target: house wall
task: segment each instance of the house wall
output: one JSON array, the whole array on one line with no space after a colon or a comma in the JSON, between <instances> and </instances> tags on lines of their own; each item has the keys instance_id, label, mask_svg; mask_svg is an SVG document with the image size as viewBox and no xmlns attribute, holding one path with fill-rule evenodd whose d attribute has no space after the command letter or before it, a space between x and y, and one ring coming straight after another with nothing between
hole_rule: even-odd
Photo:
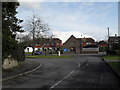
<instances>
[{"instance_id":1,"label":"house wall","mask_svg":"<svg viewBox=\"0 0 120 90\"><path fill-rule=\"evenodd\" d=\"M63 53L71 53L80 54L80 41L78 40L73 36L71 36L63 45L64 50L66 48L69 50L66 52ZM71 48L74 48L74 51L71 51Z\"/></svg>"},{"instance_id":2,"label":"house wall","mask_svg":"<svg viewBox=\"0 0 120 90\"><path fill-rule=\"evenodd\" d=\"M66 51L63 50L65 54L66 53L72 53L76 54L89 53L98 53L98 47L96 51L94 49L93 51L91 50L92 51L86 50L88 51L83 50L83 43L82 45L83 42L86 43L91 43L89 44L94 45L94 40L91 38L86 38L85 37L86 41L83 41L83 39L79 38L76 38L72 35L63 45L63 49L67 50L66 49L68 50ZM71 51L70 48L74 48L75 50L76 51ZM82 42L80 41L82 40ZM86 45L88 44L84 44Z\"/></svg>"},{"instance_id":3,"label":"house wall","mask_svg":"<svg viewBox=\"0 0 120 90\"><path fill-rule=\"evenodd\" d=\"M81 50L80 45L81 47L80 42L81 44L80 40L76 40L76 54L80 54Z\"/></svg>"},{"instance_id":4,"label":"house wall","mask_svg":"<svg viewBox=\"0 0 120 90\"><path fill-rule=\"evenodd\" d=\"M33 48L31 47L25 47L27 48L23 51L28 52L33 52ZM39 49L37 48L35 48L35 51Z\"/></svg>"}]
</instances>

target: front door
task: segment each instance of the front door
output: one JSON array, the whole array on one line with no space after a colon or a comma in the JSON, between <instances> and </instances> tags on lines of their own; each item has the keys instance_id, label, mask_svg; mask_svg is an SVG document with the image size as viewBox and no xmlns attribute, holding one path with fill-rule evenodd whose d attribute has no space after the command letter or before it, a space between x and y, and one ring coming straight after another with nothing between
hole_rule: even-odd
<instances>
[{"instance_id":1,"label":"front door","mask_svg":"<svg viewBox=\"0 0 120 90\"><path fill-rule=\"evenodd\" d=\"M74 47L70 47L70 53L76 54L76 48Z\"/></svg>"}]
</instances>

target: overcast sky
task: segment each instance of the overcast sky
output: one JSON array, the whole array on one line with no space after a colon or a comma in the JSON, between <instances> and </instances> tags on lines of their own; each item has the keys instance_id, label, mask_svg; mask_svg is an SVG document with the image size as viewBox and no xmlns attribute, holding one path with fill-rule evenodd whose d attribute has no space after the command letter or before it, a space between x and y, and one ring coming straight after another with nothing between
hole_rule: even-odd
<instances>
[{"instance_id":1,"label":"overcast sky","mask_svg":"<svg viewBox=\"0 0 120 90\"><path fill-rule=\"evenodd\" d=\"M27 20L34 14L36 14L43 19L44 22L48 24L51 30L50 30L52 34L59 38L64 42L72 35L73 35L77 38L81 38L81 35L87 37L91 37L98 41L101 40L106 40L107 38L107 29L109 26L110 30L110 35L113 35L118 33L118 3L116 2L21 2L19 7L17 10L18 12L17 17L25 21L22 23L23 27L26 20Z\"/></svg>"}]
</instances>

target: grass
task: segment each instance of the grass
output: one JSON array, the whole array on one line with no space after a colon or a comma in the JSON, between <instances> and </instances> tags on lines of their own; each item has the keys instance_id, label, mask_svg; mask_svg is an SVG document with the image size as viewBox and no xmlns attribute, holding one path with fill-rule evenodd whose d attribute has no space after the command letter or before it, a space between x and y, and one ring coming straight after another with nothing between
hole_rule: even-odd
<instances>
[{"instance_id":1,"label":"grass","mask_svg":"<svg viewBox=\"0 0 120 90\"><path fill-rule=\"evenodd\" d=\"M25 52L25 54L32 54L32 52Z\"/></svg>"},{"instance_id":2,"label":"grass","mask_svg":"<svg viewBox=\"0 0 120 90\"><path fill-rule=\"evenodd\" d=\"M61 56L53 55L49 56L47 55L45 56L36 55L32 56L26 56L26 58L72 58L72 56Z\"/></svg>"},{"instance_id":3,"label":"grass","mask_svg":"<svg viewBox=\"0 0 120 90\"><path fill-rule=\"evenodd\" d=\"M120 76L120 62L109 62L109 65L115 70L117 71L115 72L118 72Z\"/></svg>"},{"instance_id":4,"label":"grass","mask_svg":"<svg viewBox=\"0 0 120 90\"><path fill-rule=\"evenodd\" d=\"M117 72L120 76L120 61L112 62L112 60L120 60L120 56L115 55L111 55L109 56L105 56L103 57L104 59L111 60L111 62L106 62Z\"/></svg>"},{"instance_id":5,"label":"grass","mask_svg":"<svg viewBox=\"0 0 120 90\"><path fill-rule=\"evenodd\" d=\"M112 56L107 56L103 57L104 59L113 60L120 60L120 56L114 56L116 55Z\"/></svg>"}]
</instances>

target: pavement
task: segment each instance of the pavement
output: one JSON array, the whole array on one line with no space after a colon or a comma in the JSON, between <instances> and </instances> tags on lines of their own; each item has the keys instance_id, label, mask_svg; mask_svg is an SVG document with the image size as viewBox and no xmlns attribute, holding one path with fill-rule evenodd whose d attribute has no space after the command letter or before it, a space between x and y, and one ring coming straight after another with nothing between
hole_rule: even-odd
<instances>
[{"instance_id":1,"label":"pavement","mask_svg":"<svg viewBox=\"0 0 120 90\"><path fill-rule=\"evenodd\" d=\"M29 60L25 60L24 62L15 68L7 70L2 71L2 82L15 78L17 78L18 77L29 73L32 72L41 67L41 64L38 62Z\"/></svg>"}]
</instances>

